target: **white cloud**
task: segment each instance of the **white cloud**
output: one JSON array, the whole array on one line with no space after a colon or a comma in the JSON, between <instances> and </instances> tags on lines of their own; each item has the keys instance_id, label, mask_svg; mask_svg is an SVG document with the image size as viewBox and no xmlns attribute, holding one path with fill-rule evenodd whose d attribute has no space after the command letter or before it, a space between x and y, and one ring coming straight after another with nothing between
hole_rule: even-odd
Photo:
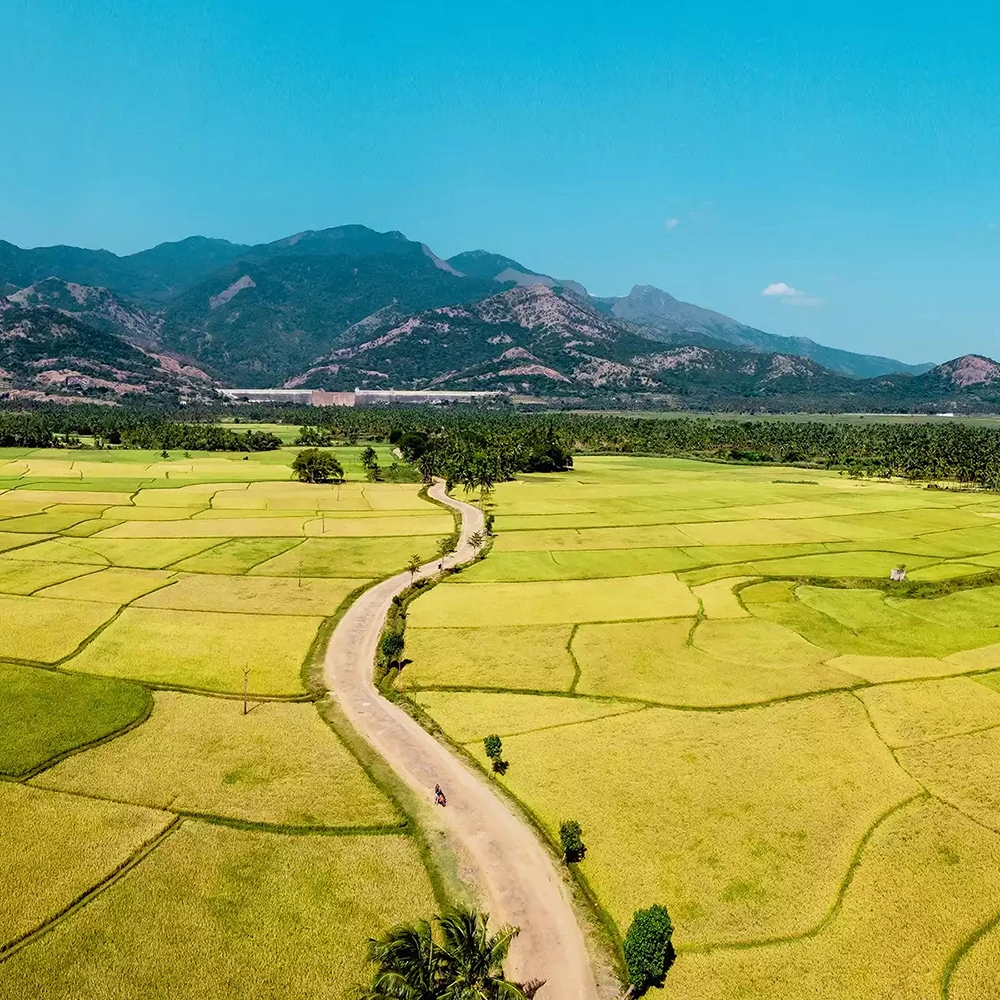
<instances>
[{"instance_id":1,"label":"white cloud","mask_svg":"<svg viewBox=\"0 0 1000 1000\"><path fill-rule=\"evenodd\" d=\"M785 304L799 306L816 306L824 304L824 299L809 296L804 292L793 287L784 282L774 282L765 287L760 294L766 297L776 297Z\"/></svg>"},{"instance_id":2,"label":"white cloud","mask_svg":"<svg viewBox=\"0 0 1000 1000\"><path fill-rule=\"evenodd\" d=\"M665 219L665 225L668 230L671 230L677 227L680 223L680 219L675 217Z\"/></svg>"},{"instance_id":3,"label":"white cloud","mask_svg":"<svg viewBox=\"0 0 1000 1000\"><path fill-rule=\"evenodd\" d=\"M784 282L770 283L761 293L762 296L775 296L779 297L800 296L805 294L790 286Z\"/></svg>"}]
</instances>

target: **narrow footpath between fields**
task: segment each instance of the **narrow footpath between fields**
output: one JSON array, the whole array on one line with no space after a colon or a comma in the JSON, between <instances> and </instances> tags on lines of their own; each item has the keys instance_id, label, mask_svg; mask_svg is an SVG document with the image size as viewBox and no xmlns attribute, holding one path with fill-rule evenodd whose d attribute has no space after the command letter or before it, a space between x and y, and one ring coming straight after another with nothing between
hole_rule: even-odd
<instances>
[{"instance_id":1,"label":"narrow footpath between fields","mask_svg":"<svg viewBox=\"0 0 1000 1000\"><path fill-rule=\"evenodd\" d=\"M533 831L489 785L488 780L458 759L400 708L380 696L373 682L374 659L381 629L393 597L410 585L410 574L405 571L367 590L347 611L331 637L324 665L325 683L356 730L388 763L408 786L430 803L436 782L442 785L448 796L448 807L437 810L437 818L458 849L485 898L493 926L508 922L521 928L507 964L507 974L516 981L546 980L538 1000L597 1000L597 991L584 939L567 892L550 857ZM483 515L475 506L448 497L441 481L428 490L431 496L462 513L462 528L457 550L445 558L445 567L467 562L475 556L469 537L483 528ZM417 576L430 577L439 570L437 560L419 569Z\"/></svg>"}]
</instances>

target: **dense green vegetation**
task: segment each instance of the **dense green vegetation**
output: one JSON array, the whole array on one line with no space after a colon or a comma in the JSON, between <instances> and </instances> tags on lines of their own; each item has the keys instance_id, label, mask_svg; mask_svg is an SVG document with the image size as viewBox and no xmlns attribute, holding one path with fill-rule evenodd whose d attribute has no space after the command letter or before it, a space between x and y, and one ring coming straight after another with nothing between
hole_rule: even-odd
<instances>
[{"instance_id":1,"label":"dense green vegetation","mask_svg":"<svg viewBox=\"0 0 1000 1000\"><path fill-rule=\"evenodd\" d=\"M920 479L951 479L993 488L1000 484L1000 428L959 423L838 423L820 420L744 420L682 417L657 420L610 415L561 413L531 414L508 409L448 408L372 408L252 406L239 409L237 420L311 425L300 443L388 441L426 476L440 475L460 483L500 482L522 471L555 471L568 467L571 452L695 457L747 463L789 464L844 469L853 474ZM131 448L250 451L269 450L281 444L272 432L218 425L219 419L232 419L233 408L186 407L179 422L178 411L145 407L114 408L82 405L73 407L46 406L0 412L0 446L31 447L74 446L83 435L102 445Z\"/></svg>"},{"instance_id":2,"label":"dense green vegetation","mask_svg":"<svg viewBox=\"0 0 1000 1000\"><path fill-rule=\"evenodd\" d=\"M75 676L0 662L0 775L21 776L67 752L110 735L145 717L153 704L147 689L135 684L106 678Z\"/></svg>"}]
</instances>

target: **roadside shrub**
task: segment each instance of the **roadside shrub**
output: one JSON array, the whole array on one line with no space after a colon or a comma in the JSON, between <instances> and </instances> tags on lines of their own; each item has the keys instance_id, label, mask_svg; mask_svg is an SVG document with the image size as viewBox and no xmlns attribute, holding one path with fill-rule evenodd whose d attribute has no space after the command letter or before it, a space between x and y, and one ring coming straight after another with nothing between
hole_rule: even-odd
<instances>
[{"instance_id":1,"label":"roadside shrub","mask_svg":"<svg viewBox=\"0 0 1000 1000\"><path fill-rule=\"evenodd\" d=\"M380 649L382 654L387 661L391 663L397 660L403 651L405 643L403 635L398 632L387 632L382 637L380 644Z\"/></svg>"},{"instance_id":2,"label":"roadside shrub","mask_svg":"<svg viewBox=\"0 0 1000 1000\"><path fill-rule=\"evenodd\" d=\"M660 986L675 957L675 953L671 942L673 926L666 907L655 905L647 909L636 911L624 941L623 950L629 975L630 995L637 995L652 986Z\"/></svg>"},{"instance_id":3,"label":"roadside shrub","mask_svg":"<svg viewBox=\"0 0 1000 1000\"><path fill-rule=\"evenodd\" d=\"M586 847L582 840L582 828L577 820L567 820L560 825L559 834L565 861L569 863L578 862L586 855Z\"/></svg>"},{"instance_id":4,"label":"roadside shrub","mask_svg":"<svg viewBox=\"0 0 1000 1000\"><path fill-rule=\"evenodd\" d=\"M492 762L492 767L494 772L502 774L506 772L508 766L507 762L502 760L502 740L497 734L490 734L484 740L484 749L487 756Z\"/></svg>"}]
</instances>

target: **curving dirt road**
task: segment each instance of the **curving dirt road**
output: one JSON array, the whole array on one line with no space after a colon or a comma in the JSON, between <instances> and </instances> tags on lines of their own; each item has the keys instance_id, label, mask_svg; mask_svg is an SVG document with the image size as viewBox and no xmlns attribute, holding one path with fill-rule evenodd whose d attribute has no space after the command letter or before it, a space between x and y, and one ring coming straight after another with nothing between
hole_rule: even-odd
<instances>
[{"instance_id":1,"label":"curving dirt road","mask_svg":"<svg viewBox=\"0 0 1000 1000\"><path fill-rule=\"evenodd\" d=\"M336 628L327 651L324 669L326 684L355 728L413 790L430 802L435 783L441 783L448 796L448 806L433 813L471 870L495 925L508 922L522 928L507 966L508 975L519 981L546 980L539 997L548 1000L597 1000L597 990L584 939L565 888L550 857L533 832L490 787L486 779L454 756L403 711L379 695L373 681L373 663L380 631L393 596L405 589L411 580L408 571L373 586L354 603ZM440 481L429 490L433 497L462 512L462 531L457 551L445 558L446 567L469 560L475 555L468 538L483 527L483 516L476 507L448 497ZM418 576L432 576L438 568L437 560L418 571Z\"/></svg>"}]
</instances>

